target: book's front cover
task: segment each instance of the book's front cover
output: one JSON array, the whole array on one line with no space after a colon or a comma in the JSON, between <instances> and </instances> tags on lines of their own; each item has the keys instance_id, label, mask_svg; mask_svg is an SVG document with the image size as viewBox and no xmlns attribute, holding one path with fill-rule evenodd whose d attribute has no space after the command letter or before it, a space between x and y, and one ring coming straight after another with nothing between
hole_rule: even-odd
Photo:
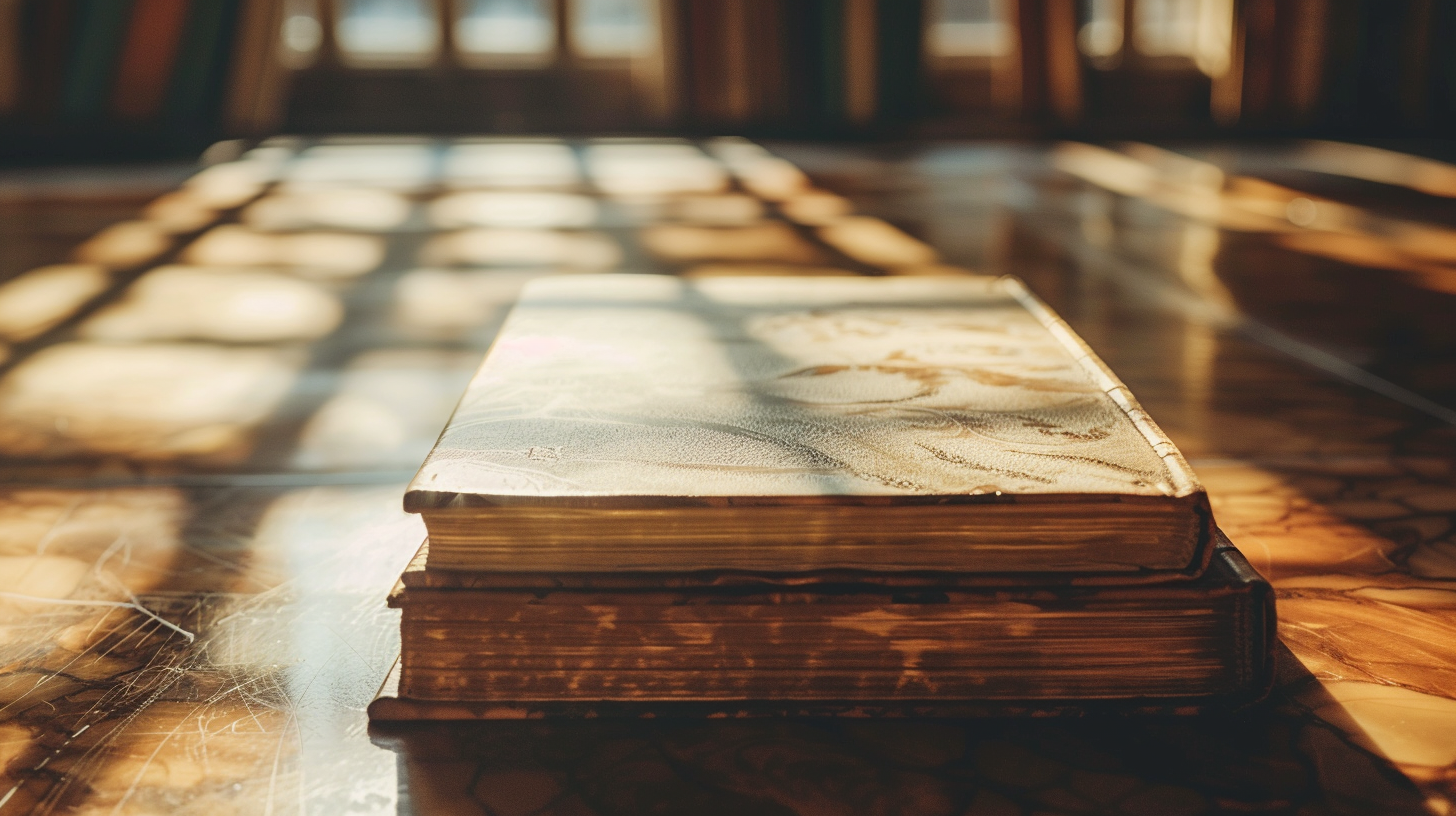
<instances>
[{"instance_id":1,"label":"book's front cover","mask_svg":"<svg viewBox=\"0 0 1456 816\"><path fill-rule=\"evenodd\" d=\"M911 505L928 508L920 514L881 513L904 545L967 532L967 524L990 524L985 515L946 507L1035 504L1038 509L1006 509L1003 526L1051 531L1043 543L1052 546L1060 533L1046 520L1066 517L1065 534L1140 535L1150 563L1119 555L1117 569L1182 567L1195 560L1207 499L1185 462L1124 388L1074 335L1014 280L985 278L814 279L725 278L691 281L646 275L598 275L544 279L529 286L407 495L406 508L431 515L479 507L498 515L555 512L553 535L603 536L614 523L569 515L573 511L653 513L635 521L644 528L673 522L675 508L795 507L806 525L833 523L813 508ZM769 535L794 523L795 514L722 512L691 532L694 542ZM438 546L471 533L430 529ZM1089 565L1086 557L1069 557L1068 569ZM832 535L848 541L857 531L837 529ZM852 524L874 525L872 513Z\"/></svg>"}]
</instances>

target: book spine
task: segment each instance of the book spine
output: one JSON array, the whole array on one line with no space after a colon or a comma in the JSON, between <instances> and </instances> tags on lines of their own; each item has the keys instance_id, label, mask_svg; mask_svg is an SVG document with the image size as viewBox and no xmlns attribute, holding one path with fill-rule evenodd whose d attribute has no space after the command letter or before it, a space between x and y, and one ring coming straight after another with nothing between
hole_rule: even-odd
<instances>
[{"instance_id":1,"label":"book spine","mask_svg":"<svg viewBox=\"0 0 1456 816\"><path fill-rule=\"evenodd\" d=\"M1233 636L1236 649L1237 670L1244 702L1257 702L1271 692L1275 681L1274 650L1277 643L1277 614L1275 594L1271 586L1219 530L1215 537L1214 566L1248 589L1238 597Z\"/></svg>"},{"instance_id":2,"label":"book spine","mask_svg":"<svg viewBox=\"0 0 1456 816\"><path fill-rule=\"evenodd\" d=\"M923 39L923 2L919 0L881 0L876 6L876 21L877 77L875 97L878 116L893 121L907 120L919 112L921 105L921 47Z\"/></svg>"},{"instance_id":3,"label":"book spine","mask_svg":"<svg viewBox=\"0 0 1456 816\"><path fill-rule=\"evenodd\" d=\"M1066 348L1100 388L1112 398L1167 466L1173 483L1170 487L1174 495L1185 496L1203 493L1204 489L1191 468L1173 443L1140 405L1130 391L1083 340L1059 317L1016 278L1006 277L1000 280L1007 293L1018 300Z\"/></svg>"},{"instance_id":4,"label":"book spine","mask_svg":"<svg viewBox=\"0 0 1456 816\"><path fill-rule=\"evenodd\" d=\"M117 72L117 84L110 109L123 121L139 122L155 118L161 111L169 78L173 72L188 12L188 0L136 0Z\"/></svg>"},{"instance_id":5,"label":"book spine","mask_svg":"<svg viewBox=\"0 0 1456 816\"><path fill-rule=\"evenodd\" d=\"M744 75L750 90L751 107L744 119L760 123L780 122L788 112L787 102L791 80L787 73L785 63L785 41L787 20L782 0L746 0L744 20Z\"/></svg>"},{"instance_id":6,"label":"book spine","mask_svg":"<svg viewBox=\"0 0 1456 816\"><path fill-rule=\"evenodd\" d=\"M166 107L167 118L188 131L206 126L220 107L221 87L226 77L226 66L239 5L238 0L214 0L193 4L184 29L183 42L173 75Z\"/></svg>"},{"instance_id":7,"label":"book spine","mask_svg":"<svg viewBox=\"0 0 1456 816\"><path fill-rule=\"evenodd\" d=\"M127 13L130 5L129 0L85 0L79 8L62 98L62 112L65 118L72 120L89 120L104 114L106 99L111 87Z\"/></svg>"},{"instance_id":8,"label":"book spine","mask_svg":"<svg viewBox=\"0 0 1456 816\"><path fill-rule=\"evenodd\" d=\"M721 74L723 60L720 54L719 41L724 19L722 6L711 0L686 0L684 12L688 59L686 63L691 91L691 114L698 124L717 122L724 117L727 106L725 89L726 83Z\"/></svg>"},{"instance_id":9,"label":"book spine","mask_svg":"<svg viewBox=\"0 0 1456 816\"><path fill-rule=\"evenodd\" d=\"M228 85L223 125L226 132L234 135L263 133L278 126L281 112L282 94L287 75L279 50L279 31L282 24L282 7L274 0L245 0L240 12L239 30L237 35Z\"/></svg>"},{"instance_id":10,"label":"book spine","mask_svg":"<svg viewBox=\"0 0 1456 816\"><path fill-rule=\"evenodd\" d=\"M1073 124L1080 119L1083 107L1083 90L1082 61L1077 43L1078 22L1076 9L1071 3L1054 2L1047 7L1045 35L1048 43L1048 58L1046 68L1048 107L1060 123ZM915 101L903 112L906 118L919 114L923 72L921 64L917 61L912 66L906 65L906 97Z\"/></svg>"},{"instance_id":11,"label":"book spine","mask_svg":"<svg viewBox=\"0 0 1456 816\"><path fill-rule=\"evenodd\" d=\"M726 87L726 98L725 121L740 125L752 116L757 100L756 89L752 81L749 52L749 3L754 0L718 0L723 6L726 18L719 31L722 38L719 52L723 61L722 72Z\"/></svg>"},{"instance_id":12,"label":"book spine","mask_svg":"<svg viewBox=\"0 0 1456 816\"><path fill-rule=\"evenodd\" d=\"M878 95L877 82L879 73L876 25L875 0L843 0L843 37L844 106L847 119L853 124L863 126L870 124L876 116Z\"/></svg>"}]
</instances>

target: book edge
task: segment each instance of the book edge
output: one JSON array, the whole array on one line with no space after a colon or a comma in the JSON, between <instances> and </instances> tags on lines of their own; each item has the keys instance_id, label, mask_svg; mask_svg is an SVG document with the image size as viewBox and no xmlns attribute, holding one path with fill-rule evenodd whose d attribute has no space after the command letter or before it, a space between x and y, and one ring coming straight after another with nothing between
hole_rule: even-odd
<instances>
[{"instance_id":1,"label":"book edge","mask_svg":"<svg viewBox=\"0 0 1456 816\"><path fill-rule=\"evenodd\" d=\"M1059 343L1128 419L1168 470L1172 497L1185 498L1202 494L1201 504L1207 508L1206 491L1191 467L1173 442L1144 409L1126 386L1067 323L1031 292L1019 278L1009 275L995 279L994 288L1000 288L1030 313ZM403 503L405 512L418 513L438 508L457 497L515 499L532 499L527 497L431 490L419 482L434 459L435 453L470 390L468 383L425 458L407 486ZM1063 494L1017 494L1019 500L1046 500L1061 496L1160 498L1119 493ZM500 326L497 338L505 336L517 309L527 293L524 289ZM472 383L489 363L496 345L492 342L471 379ZM884 497L900 500L919 498L929 499L959 497L963 494L919 497L891 495ZM804 501L823 498L816 496L790 497ZM727 499L750 500L754 497L734 496ZM619 494L623 498L641 498L631 494ZM683 499L715 497L672 497L663 498ZM855 498L874 499L882 497L868 495ZM603 498L582 496L576 499Z\"/></svg>"},{"instance_id":2,"label":"book edge","mask_svg":"<svg viewBox=\"0 0 1456 816\"><path fill-rule=\"evenodd\" d=\"M1013 276L1001 277L1002 287L1036 317L1123 412L1168 468L1177 496L1206 492L1191 467L1173 442L1142 407L1130 390L1078 334L1048 306L1031 292L1021 280Z\"/></svg>"},{"instance_id":3,"label":"book edge","mask_svg":"<svg viewBox=\"0 0 1456 816\"><path fill-rule=\"evenodd\" d=\"M579 701L545 702L439 701L409 698L399 693L403 661L397 656L367 711L372 724L384 726L392 722L431 721L616 718L625 719L676 716L710 719L800 716L846 718L1070 716L1186 716L1217 712L1237 712L1257 705L1267 698L1274 685L1272 650L1274 643L1273 590L1219 531L1216 559L1235 585L1229 589L1249 597L1238 613L1252 622L1252 637L1236 636L1248 647L1249 671L1238 673L1238 688L1228 692L1200 697L1147 697L1074 700L905 700L861 700L787 701L753 700L706 702L607 702ZM427 541L415 558L422 561L429 547Z\"/></svg>"}]
</instances>

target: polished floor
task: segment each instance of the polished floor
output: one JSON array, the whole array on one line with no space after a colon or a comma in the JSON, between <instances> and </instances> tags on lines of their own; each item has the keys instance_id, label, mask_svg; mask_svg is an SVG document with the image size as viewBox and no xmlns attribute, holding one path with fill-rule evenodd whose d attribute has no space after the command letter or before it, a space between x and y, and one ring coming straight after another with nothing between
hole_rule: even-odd
<instances>
[{"instance_id":1,"label":"polished floor","mask_svg":"<svg viewBox=\"0 0 1456 816\"><path fill-rule=\"evenodd\" d=\"M771 144L779 160L744 143L282 139L213 167L157 198L145 179L105 187L0 184L5 280L0 297L0 813L374 812L516 814L946 814L1450 813L1456 798L1456 167L1353 145L930 144L890 147ZM1268 704L1234 717L987 721L801 720L504 722L371 728L363 711L398 654L398 618L382 601L423 535L399 499L525 279L591 270L683 274L1017 274L1065 317L1137 394L1209 486L1219 523L1279 592L1279 685Z\"/></svg>"}]
</instances>

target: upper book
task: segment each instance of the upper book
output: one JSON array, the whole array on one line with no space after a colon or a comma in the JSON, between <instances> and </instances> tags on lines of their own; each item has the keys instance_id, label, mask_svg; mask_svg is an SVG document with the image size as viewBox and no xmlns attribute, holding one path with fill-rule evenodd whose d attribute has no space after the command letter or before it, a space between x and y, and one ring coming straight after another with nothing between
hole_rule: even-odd
<instances>
[{"instance_id":1,"label":"upper book","mask_svg":"<svg viewBox=\"0 0 1456 816\"><path fill-rule=\"evenodd\" d=\"M405 497L406 510L422 513L430 537L430 568L516 573L829 572L1111 576L1195 574L1207 563L1210 517L1206 494L1182 456L1116 377L1064 323L1013 278L723 278L687 280L653 274L549 277L530 283Z\"/></svg>"}]
</instances>

